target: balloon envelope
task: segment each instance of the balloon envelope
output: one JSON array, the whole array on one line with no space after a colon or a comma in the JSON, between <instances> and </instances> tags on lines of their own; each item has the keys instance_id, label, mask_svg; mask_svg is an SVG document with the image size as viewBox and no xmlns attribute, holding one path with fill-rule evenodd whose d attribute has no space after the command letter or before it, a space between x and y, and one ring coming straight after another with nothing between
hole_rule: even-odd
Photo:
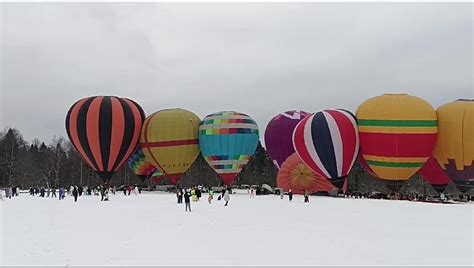
<instances>
[{"instance_id":1,"label":"balloon envelope","mask_svg":"<svg viewBox=\"0 0 474 268\"><path fill-rule=\"evenodd\" d=\"M439 193L442 193L451 181L448 176L446 176L440 166L436 159L434 157L430 157L428 161L425 164L420 170L420 174L425 180L427 182Z\"/></svg>"},{"instance_id":2,"label":"balloon envelope","mask_svg":"<svg viewBox=\"0 0 474 268\"><path fill-rule=\"evenodd\" d=\"M129 99L112 96L95 96L81 99L72 106L66 116L66 128L68 136L71 142L88 166L90 166L102 179L106 183L110 180L115 171L122 167L134 152L138 145L139 137L142 124L145 117L143 110L138 104Z\"/></svg>"},{"instance_id":3,"label":"balloon envelope","mask_svg":"<svg viewBox=\"0 0 474 268\"><path fill-rule=\"evenodd\" d=\"M304 118L297 126L294 131L293 138L294 147L296 152L301 159L308 167L319 175L327 179L335 186L339 188L343 186L344 180L350 171L357 157L359 149L359 139L355 117L345 110L324 110Z\"/></svg>"},{"instance_id":4,"label":"balloon envelope","mask_svg":"<svg viewBox=\"0 0 474 268\"><path fill-rule=\"evenodd\" d=\"M360 138L362 154L371 170L381 179L392 181L406 181L419 170L431 155L434 148L437 132L437 120L435 111L430 104L420 98L404 94L386 94L369 99L361 104L356 112Z\"/></svg>"},{"instance_id":5,"label":"balloon envelope","mask_svg":"<svg viewBox=\"0 0 474 268\"><path fill-rule=\"evenodd\" d=\"M231 185L236 177L254 154L256 150L259 140L258 127L255 121L246 114L230 111L224 111L211 114L204 118L199 128L199 141L202 154L207 163L213 168L227 185Z\"/></svg>"},{"instance_id":6,"label":"balloon envelope","mask_svg":"<svg viewBox=\"0 0 474 268\"><path fill-rule=\"evenodd\" d=\"M332 192L335 188L328 180L318 175L313 171L308 168L298 156L296 153L293 153L282 165L278 172L277 181L277 187L284 189L285 191L289 191L291 189L293 193L298 194L303 194L306 189L309 193L322 192Z\"/></svg>"},{"instance_id":7,"label":"balloon envelope","mask_svg":"<svg viewBox=\"0 0 474 268\"><path fill-rule=\"evenodd\" d=\"M152 163L147 160L143 152L139 146L136 151L130 158L128 162L129 167L132 169L136 176L137 175L142 181L143 183L145 179L146 179L153 175L153 174L156 170L156 168Z\"/></svg>"},{"instance_id":8,"label":"balloon envelope","mask_svg":"<svg viewBox=\"0 0 474 268\"><path fill-rule=\"evenodd\" d=\"M147 117L143 125L140 141L140 145L147 159L164 172L167 177L169 177L172 183L176 184L183 174L188 170L199 155L198 131L200 120L195 114L190 111L182 109L168 109L159 111Z\"/></svg>"},{"instance_id":9,"label":"balloon envelope","mask_svg":"<svg viewBox=\"0 0 474 268\"><path fill-rule=\"evenodd\" d=\"M434 153L434 155L441 167L461 191L465 192L474 187L474 100L458 100L441 106L437 109L437 113L439 126L439 132Z\"/></svg>"},{"instance_id":10,"label":"balloon envelope","mask_svg":"<svg viewBox=\"0 0 474 268\"><path fill-rule=\"evenodd\" d=\"M293 145L292 136L294 130L296 126L302 119L311 114L303 111L292 110L277 115L271 119L266 128L265 133L265 143L267 151L270 157L278 168L280 168L284 161L291 155L295 152Z\"/></svg>"}]
</instances>

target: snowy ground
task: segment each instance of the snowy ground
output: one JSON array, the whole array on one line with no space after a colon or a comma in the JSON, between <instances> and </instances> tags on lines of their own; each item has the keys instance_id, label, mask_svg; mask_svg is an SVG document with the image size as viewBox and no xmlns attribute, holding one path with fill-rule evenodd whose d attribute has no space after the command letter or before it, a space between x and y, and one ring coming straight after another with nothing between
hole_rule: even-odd
<instances>
[{"instance_id":1,"label":"snowy ground","mask_svg":"<svg viewBox=\"0 0 474 268\"><path fill-rule=\"evenodd\" d=\"M186 213L183 205L176 204L173 194L147 194L137 196L112 195L110 202L100 202L98 197L82 196L76 204L70 196L63 200L32 197L26 194L11 200L0 202L1 232L0 265L235 265L278 265L381 264L394 265L427 264L450 265L470 265L474 264L473 243L473 204L436 204L399 201L340 199L325 197L312 197L310 205L303 203L300 195L291 203L276 196L264 196L251 199L245 194L232 194L229 206L224 208L222 200L209 205L205 199L191 205L194 212Z\"/></svg>"}]
</instances>

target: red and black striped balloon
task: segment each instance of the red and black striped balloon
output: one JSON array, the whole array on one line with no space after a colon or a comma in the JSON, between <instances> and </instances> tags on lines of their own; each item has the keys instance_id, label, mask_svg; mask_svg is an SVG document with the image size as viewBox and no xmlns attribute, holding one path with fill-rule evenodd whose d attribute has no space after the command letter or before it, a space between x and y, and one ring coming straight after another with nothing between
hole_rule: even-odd
<instances>
[{"instance_id":1,"label":"red and black striped balloon","mask_svg":"<svg viewBox=\"0 0 474 268\"><path fill-rule=\"evenodd\" d=\"M66 127L67 133L71 142L83 159L102 179L106 183L110 180L115 171L122 167L135 151L138 145L141 128L145 117L143 110L137 103L129 99L112 96L95 96L84 98L73 104L66 116Z\"/></svg>"}]
</instances>

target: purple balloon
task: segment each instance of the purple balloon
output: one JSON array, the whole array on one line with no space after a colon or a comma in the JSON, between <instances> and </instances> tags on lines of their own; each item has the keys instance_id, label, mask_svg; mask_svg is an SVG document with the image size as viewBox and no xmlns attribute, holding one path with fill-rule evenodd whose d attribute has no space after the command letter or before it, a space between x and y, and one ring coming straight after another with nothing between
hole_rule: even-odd
<instances>
[{"instance_id":1,"label":"purple balloon","mask_svg":"<svg viewBox=\"0 0 474 268\"><path fill-rule=\"evenodd\" d=\"M302 119L311 114L304 111L300 111L292 110L281 113L272 118L268 124L265 131L265 142L267 151L274 164L279 168L287 158L295 152L293 146L292 137L293 131L296 126Z\"/></svg>"}]
</instances>

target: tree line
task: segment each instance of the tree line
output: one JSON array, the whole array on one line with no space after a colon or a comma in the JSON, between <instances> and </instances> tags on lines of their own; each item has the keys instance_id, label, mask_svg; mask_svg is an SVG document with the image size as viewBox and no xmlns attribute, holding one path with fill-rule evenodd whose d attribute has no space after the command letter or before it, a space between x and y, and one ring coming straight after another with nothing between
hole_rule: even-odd
<instances>
[{"instance_id":1,"label":"tree line","mask_svg":"<svg viewBox=\"0 0 474 268\"><path fill-rule=\"evenodd\" d=\"M75 185L84 185L93 186L100 185L101 181L94 171L86 165L69 140L61 136L55 137L48 144L36 138L29 142L25 141L20 131L14 128L9 128L0 132L0 187L11 185L19 186L23 188L36 187L55 187ZM276 188L276 179L278 172L264 147L259 142L255 155L233 183L237 185L247 184L252 185L258 185L267 184ZM186 174L180 179L179 185L186 187L197 185L214 186L220 186L224 184L200 154L197 159ZM384 193L390 192L382 181L372 177L356 162L348 177L348 189L352 192L363 192L378 191ZM418 174L406 182L401 193L436 194L433 188L425 182ZM134 184L143 184L140 180L126 164L113 177L110 183L115 186ZM450 185L446 191L453 193L458 192L454 186ZM167 178L157 184L168 184ZM144 184L150 186L150 180L146 180Z\"/></svg>"}]
</instances>

